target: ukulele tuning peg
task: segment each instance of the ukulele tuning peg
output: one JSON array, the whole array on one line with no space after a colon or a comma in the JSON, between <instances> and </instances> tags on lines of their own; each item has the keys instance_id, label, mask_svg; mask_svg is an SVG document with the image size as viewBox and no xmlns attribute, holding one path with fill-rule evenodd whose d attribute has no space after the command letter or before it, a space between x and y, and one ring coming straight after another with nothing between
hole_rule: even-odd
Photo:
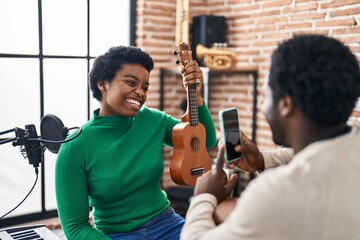
<instances>
[{"instance_id":1,"label":"ukulele tuning peg","mask_svg":"<svg viewBox=\"0 0 360 240\"><path fill-rule=\"evenodd\" d=\"M174 50L172 53L175 55L178 55L178 52Z\"/></svg>"}]
</instances>

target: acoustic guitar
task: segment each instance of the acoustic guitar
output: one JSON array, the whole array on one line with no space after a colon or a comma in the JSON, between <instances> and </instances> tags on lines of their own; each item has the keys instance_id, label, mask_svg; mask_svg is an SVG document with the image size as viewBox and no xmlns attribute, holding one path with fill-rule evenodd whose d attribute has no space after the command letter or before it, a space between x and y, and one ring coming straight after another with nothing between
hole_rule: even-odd
<instances>
[{"instance_id":1,"label":"acoustic guitar","mask_svg":"<svg viewBox=\"0 0 360 240\"><path fill-rule=\"evenodd\" d=\"M206 131L204 126L199 122L197 101L196 92L196 85L187 85L187 108L185 113L182 117L182 122L178 124L173 128L172 137L174 148L173 154L170 165L170 176L174 182L180 185L185 185L194 186L196 182L196 178L200 176L205 172L211 169L212 165L206 146ZM190 47L187 43L181 42L178 46L178 50L173 53L179 56L178 62L185 66L188 62L192 61L192 52Z\"/></svg>"}]
</instances>

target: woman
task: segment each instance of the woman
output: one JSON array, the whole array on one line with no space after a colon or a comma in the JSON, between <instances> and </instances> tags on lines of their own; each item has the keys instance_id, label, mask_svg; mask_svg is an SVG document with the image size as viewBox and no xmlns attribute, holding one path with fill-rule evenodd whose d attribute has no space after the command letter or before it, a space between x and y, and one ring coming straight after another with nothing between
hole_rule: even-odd
<instances>
[{"instance_id":1,"label":"woman","mask_svg":"<svg viewBox=\"0 0 360 240\"><path fill-rule=\"evenodd\" d=\"M181 121L170 116L163 112L144 106L149 86L149 76L154 65L152 57L138 48L120 46L111 48L103 55L96 58L89 76L89 83L92 94L100 103L100 108L94 111L93 118L82 127L82 133L75 139L62 145L59 151L56 167L56 192L60 222L68 239L142 239L145 234L150 239L179 239L180 232L184 222L183 218L174 212L165 193L161 188L161 179L163 172L162 148L164 144L172 147L172 128ZM201 96L201 84L197 84L197 99L199 119L206 129L206 145L208 149L216 146L216 136L214 124L210 113ZM192 61L180 69L183 79L184 86L204 80L202 73L196 62ZM93 207L93 226L89 221L89 207Z\"/></svg>"}]
</instances>

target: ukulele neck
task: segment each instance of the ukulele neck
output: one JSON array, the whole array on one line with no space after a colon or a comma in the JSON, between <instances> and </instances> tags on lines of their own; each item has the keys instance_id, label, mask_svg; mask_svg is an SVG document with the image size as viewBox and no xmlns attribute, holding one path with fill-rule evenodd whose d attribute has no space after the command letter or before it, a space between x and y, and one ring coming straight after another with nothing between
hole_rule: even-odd
<instances>
[{"instance_id":1,"label":"ukulele neck","mask_svg":"<svg viewBox=\"0 0 360 240\"><path fill-rule=\"evenodd\" d=\"M188 88L188 110L190 117L189 116L189 121L191 126L197 126L199 122L198 111L197 101L196 90L196 86L195 84L193 85L189 85Z\"/></svg>"}]
</instances>

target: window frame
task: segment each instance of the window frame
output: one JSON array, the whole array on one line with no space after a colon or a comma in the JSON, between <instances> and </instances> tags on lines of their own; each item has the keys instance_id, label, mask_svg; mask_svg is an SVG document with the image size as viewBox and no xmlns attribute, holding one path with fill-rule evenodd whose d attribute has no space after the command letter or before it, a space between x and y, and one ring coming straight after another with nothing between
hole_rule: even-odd
<instances>
[{"instance_id":1,"label":"window frame","mask_svg":"<svg viewBox=\"0 0 360 240\"><path fill-rule=\"evenodd\" d=\"M87 51L86 56L64 55L43 55L43 37L42 0L37 0L38 10L38 21L39 53L38 55L26 54L8 54L0 53L0 58L30 58L39 60L39 64L40 100L40 111L39 122L44 115L44 59L87 59L87 72L90 72L91 62L96 56L90 56L90 8L91 0L87 0ZM46 158L39 168L39 180L37 184L41 184L41 211L12 217L6 217L0 220L0 226L3 227L50 218L57 217L58 215L57 210L46 210L45 193L45 170ZM136 0L130 0L130 11L129 15L130 19L129 36L129 44L135 46L136 44ZM87 118L90 119L90 98L91 98L89 89L87 89ZM0 137L0 140L5 140ZM1 128L0 131L4 131Z\"/></svg>"}]
</instances>

